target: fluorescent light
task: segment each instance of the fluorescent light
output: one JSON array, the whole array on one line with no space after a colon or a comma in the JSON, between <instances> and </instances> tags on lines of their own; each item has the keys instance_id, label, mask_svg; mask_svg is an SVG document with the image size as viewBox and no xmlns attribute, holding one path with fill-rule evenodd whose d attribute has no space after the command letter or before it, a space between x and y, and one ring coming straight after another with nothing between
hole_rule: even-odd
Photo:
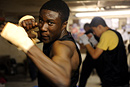
<instances>
[{"instance_id":1,"label":"fluorescent light","mask_svg":"<svg viewBox=\"0 0 130 87\"><path fill-rule=\"evenodd\" d=\"M120 15L126 15L130 14L130 10L123 10L121 11L109 11L99 12L95 12L81 13L76 13L75 16L78 17L85 17L90 16L88 17L93 16L107 16Z\"/></svg>"},{"instance_id":2,"label":"fluorescent light","mask_svg":"<svg viewBox=\"0 0 130 87\"><path fill-rule=\"evenodd\" d=\"M98 8L87 8L83 7L79 7L77 8L71 8L71 10L76 11L81 11L79 12L84 11L84 12L87 11L97 11L101 10L97 7Z\"/></svg>"},{"instance_id":3,"label":"fluorescent light","mask_svg":"<svg viewBox=\"0 0 130 87\"><path fill-rule=\"evenodd\" d=\"M128 8L130 6L111 6L111 8Z\"/></svg>"}]
</instances>

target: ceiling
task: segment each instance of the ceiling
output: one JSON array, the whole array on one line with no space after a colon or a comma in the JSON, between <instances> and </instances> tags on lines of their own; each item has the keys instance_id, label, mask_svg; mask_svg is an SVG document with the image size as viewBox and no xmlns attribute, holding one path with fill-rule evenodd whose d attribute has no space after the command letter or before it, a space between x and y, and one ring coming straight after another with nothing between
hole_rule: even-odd
<instances>
[{"instance_id":1,"label":"ceiling","mask_svg":"<svg viewBox=\"0 0 130 87\"><path fill-rule=\"evenodd\" d=\"M64 0L68 5L70 8L72 15L75 15L75 13L84 12L97 12L104 11L121 10L130 9L130 0ZM15 16L19 17L26 14L30 14L35 16L39 16L38 15L39 10L43 3L44 3L49 0L0 0L0 16L6 17L9 16Z\"/></svg>"}]
</instances>

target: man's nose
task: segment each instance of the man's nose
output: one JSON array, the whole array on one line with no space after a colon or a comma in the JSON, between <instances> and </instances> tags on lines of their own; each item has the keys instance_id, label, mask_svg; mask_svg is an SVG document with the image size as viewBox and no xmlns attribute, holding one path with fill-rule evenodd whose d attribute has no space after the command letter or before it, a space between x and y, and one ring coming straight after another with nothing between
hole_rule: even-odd
<instances>
[{"instance_id":1,"label":"man's nose","mask_svg":"<svg viewBox=\"0 0 130 87\"><path fill-rule=\"evenodd\" d=\"M44 23L41 29L43 31L47 31L48 29L48 24L46 23Z\"/></svg>"}]
</instances>

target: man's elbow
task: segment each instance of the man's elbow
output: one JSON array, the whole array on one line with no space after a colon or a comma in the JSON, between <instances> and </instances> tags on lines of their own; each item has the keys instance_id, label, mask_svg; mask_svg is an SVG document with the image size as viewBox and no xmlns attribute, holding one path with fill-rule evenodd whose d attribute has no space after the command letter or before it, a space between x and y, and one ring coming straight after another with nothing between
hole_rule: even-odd
<instances>
[{"instance_id":1,"label":"man's elbow","mask_svg":"<svg viewBox=\"0 0 130 87\"><path fill-rule=\"evenodd\" d=\"M98 59L98 56L96 55L92 55L93 60L94 59Z\"/></svg>"},{"instance_id":2,"label":"man's elbow","mask_svg":"<svg viewBox=\"0 0 130 87\"><path fill-rule=\"evenodd\" d=\"M63 76L59 77L61 76L56 76L56 77L52 79L52 85L51 83L52 87L70 87L71 81L70 77L66 76Z\"/></svg>"},{"instance_id":3,"label":"man's elbow","mask_svg":"<svg viewBox=\"0 0 130 87\"><path fill-rule=\"evenodd\" d=\"M60 80L59 84L58 82L58 87L70 87L70 79L65 79L63 80L64 79Z\"/></svg>"}]
</instances>

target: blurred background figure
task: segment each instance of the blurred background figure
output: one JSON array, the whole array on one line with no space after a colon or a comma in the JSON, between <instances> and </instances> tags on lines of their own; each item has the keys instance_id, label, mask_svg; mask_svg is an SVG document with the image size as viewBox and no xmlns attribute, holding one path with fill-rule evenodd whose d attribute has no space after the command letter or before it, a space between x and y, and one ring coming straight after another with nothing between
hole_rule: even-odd
<instances>
[{"instance_id":1,"label":"blurred background figure","mask_svg":"<svg viewBox=\"0 0 130 87\"><path fill-rule=\"evenodd\" d=\"M98 67L98 63L100 63L99 59L100 60L99 58L95 60L96 59L93 59L89 53L87 52L89 51L86 51L86 55L85 59L82 64L82 68L81 66L82 69L81 70L79 82L79 87L85 87L85 86L87 83L87 81L89 77L91 74L92 72L94 75L94 72L95 74L94 69L96 69L98 75L100 76L100 75L99 71L100 67ZM90 38L94 36L95 37L98 42L99 40L100 39L96 36L92 34L94 33L92 31L89 23L88 23L84 24L84 26L85 34ZM81 43L83 42L78 42L82 44L79 44L83 47L81 48L85 48L85 46ZM94 49L96 47L91 43L91 46L92 44ZM95 40L96 44L97 44L97 43Z\"/></svg>"},{"instance_id":2,"label":"blurred background figure","mask_svg":"<svg viewBox=\"0 0 130 87\"><path fill-rule=\"evenodd\" d=\"M128 72L127 58L126 51L121 34L118 32L114 30L107 26L106 22L105 21L102 17L94 17L91 22L90 25L96 36L100 37L99 43L97 45L95 49L91 46L89 36L88 38L85 34L80 37L80 38L85 46L92 57L94 59L98 59L100 56L101 60L101 63L97 63L102 66L100 66L101 72L100 70L101 75L102 87L129 87Z\"/></svg>"}]
</instances>

